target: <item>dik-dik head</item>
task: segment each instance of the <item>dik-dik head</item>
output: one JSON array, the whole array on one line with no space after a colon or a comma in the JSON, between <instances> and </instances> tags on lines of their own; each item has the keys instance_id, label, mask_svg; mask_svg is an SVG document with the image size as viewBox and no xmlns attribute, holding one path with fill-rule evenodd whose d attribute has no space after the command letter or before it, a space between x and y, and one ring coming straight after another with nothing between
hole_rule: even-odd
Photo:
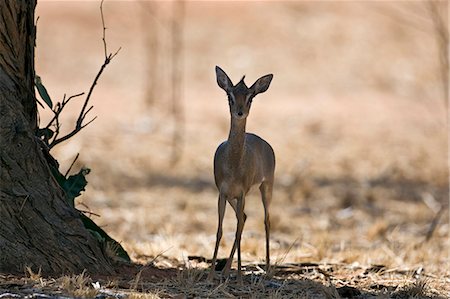
<instances>
[{"instance_id":1,"label":"dik-dik head","mask_svg":"<svg viewBox=\"0 0 450 299\"><path fill-rule=\"evenodd\" d=\"M251 105L253 99L257 94L265 92L268 88L274 75L270 74L266 75L260 78L249 88L247 86L244 82L245 75L235 86L227 75L220 67L216 66L216 72L217 82L220 87L227 93L231 115L233 118L242 119L246 118L248 116Z\"/></svg>"}]
</instances>

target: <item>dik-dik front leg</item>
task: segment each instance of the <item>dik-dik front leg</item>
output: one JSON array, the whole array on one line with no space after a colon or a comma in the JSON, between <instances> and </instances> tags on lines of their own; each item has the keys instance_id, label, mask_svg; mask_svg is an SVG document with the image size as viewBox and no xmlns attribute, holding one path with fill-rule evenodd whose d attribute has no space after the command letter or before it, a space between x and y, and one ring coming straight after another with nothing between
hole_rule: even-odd
<instances>
[{"instance_id":1,"label":"dik-dik front leg","mask_svg":"<svg viewBox=\"0 0 450 299\"><path fill-rule=\"evenodd\" d=\"M223 232L222 227L226 206L226 200L224 195L219 195L218 202L218 227L216 237L216 241L215 248L212 261L211 264L211 268L210 272L208 276L208 280L212 281L215 276L215 266L219 247L220 241L222 237Z\"/></svg>"},{"instance_id":2,"label":"dik-dik front leg","mask_svg":"<svg viewBox=\"0 0 450 299\"><path fill-rule=\"evenodd\" d=\"M244 195L241 195L241 197L237 199L230 200L229 202L235 212L237 220L237 225L235 239L231 252L224 269L224 275L226 278L229 274L236 249L237 247L238 253L238 274L237 276L239 283L242 283L241 262L241 239L244 226L247 217L245 213L244 214L245 200Z\"/></svg>"}]
</instances>

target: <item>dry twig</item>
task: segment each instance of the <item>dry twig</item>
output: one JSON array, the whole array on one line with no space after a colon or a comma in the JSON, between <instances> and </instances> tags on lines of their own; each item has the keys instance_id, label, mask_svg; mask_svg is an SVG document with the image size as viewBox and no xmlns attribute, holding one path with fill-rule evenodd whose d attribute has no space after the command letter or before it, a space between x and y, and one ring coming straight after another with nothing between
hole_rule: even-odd
<instances>
[{"instance_id":1,"label":"dry twig","mask_svg":"<svg viewBox=\"0 0 450 299\"><path fill-rule=\"evenodd\" d=\"M89 101L96 85L105 68L118 53L121 49L121 47L114 53L108 53L107 49L106 36L106 29L103 11L103 0L102 0L100 6L101 20L102 18L103 33L102 37L104 48L104 53L105 57L104 61L92 83L90 87L75 125L75 128L69 133L61 138L57 138L59 133L60 128L59 117L62 111L66 105L71 99L85 94L82 93L72 96L65 100L65 95L62 102L57 104L54 110L54 116L46 128L49 128L54 122L56 128L54 136L52 141L48 145L50 149L60 143L69 139L95 120L97 118L96 116L86 123L84 122L88 113L93 109L92 105L88 108Z\"/></svg>"}]
</instances>

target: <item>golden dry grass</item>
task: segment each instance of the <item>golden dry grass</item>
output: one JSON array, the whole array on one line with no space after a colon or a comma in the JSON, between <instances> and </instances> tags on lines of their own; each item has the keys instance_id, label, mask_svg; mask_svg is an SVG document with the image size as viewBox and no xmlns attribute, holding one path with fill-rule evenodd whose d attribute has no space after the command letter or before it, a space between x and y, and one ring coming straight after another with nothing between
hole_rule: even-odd
<instances>
[{"instance_id":1,"label":"golden dry grass","mask_svg":"<svg viewBox=\"0 0 450 299\"><path fill-rule=\"evenodd\" d=\"M384 269L380 265L364 269L356 265L303 263L302 265L285 264L281 266L273 277L266 276L258 266L247 266L248 273L244 277L244 285L239 285L228 279L215 284L208 283L205 279L207 273L200 268L186 268L170 279L160 280L148 280L139 278L140 274L128 281L119 275L114 280L96 279L91 278L84 273L55 279L37 277L35 273L30 273L22 278L0 275L0 291L3 298L23 296L38 298L49 296L58 296L74 298L202 298L352 298L447 298L442 291L445 287L437 284L422 276L421 270L407 273L393 269Z\"/></svg>"},{"instance_id":2,"label":"golden dry grass","mask_svg":"<svg viewBox=\"0 0 450 299\"><path fill-rule=\"evenodd\" d=\"M170 86L167 82L167 28L171 10L169 3L107 2L105 8L110 49L122 46L122 51L106 72L94 94L95 110L100 119L69 142L56 148L54 155L66 168L78 151L81 155L75 167L92 167L87 190L79 202L79 207L102 215L93 219L125 247L135 262L152 264L165 268L178 267L184 270L168 281L130 283L131 298L239 297L260 298L339 298L347 285L360 291L359 298L413 298L450 296L449 243L448 213L443 213L430 240L425 242L426 235L440 208L448 209L447 128L439 76L439 60L429 15L419 2L320 2L240 2L236 3L188 2L186 6L183 100L185 120L182 160L175 166L170 167L172 120L170 113ZM217 196L212 174L212 160L215 148L227 135L229 122L226 98L216 86L213 69L218 63L236 80L246 72L248 83L271 71L276 75L268 92L255 100L248 121L248 130L262 136L273 145L277 158L276 183L272 208L272 257L279 267L270 277L263 276L255 265L264 259L264 233L262 205L256 191L247 197L246 211L249 217L244 231L242 247L244 263L247 267L244 287L237 286L233 279L210 286L205 280L207 263L190 260L189 255L211 257L215 240ZM37 69L52 96L85 91L102 58L101 30L97 2L59 4L42 1L39 5L38 53ZM151 106L145 103L146 85L150 53L145 43L149 26L158 27L163 49L159 55L156 95ZM235 225L234 215L227 209L219 257L227 257L233 241ZM61 39L69 33L78 39ZM75 116L65 118L69 124Z\"/></svg>"}]
</instances>

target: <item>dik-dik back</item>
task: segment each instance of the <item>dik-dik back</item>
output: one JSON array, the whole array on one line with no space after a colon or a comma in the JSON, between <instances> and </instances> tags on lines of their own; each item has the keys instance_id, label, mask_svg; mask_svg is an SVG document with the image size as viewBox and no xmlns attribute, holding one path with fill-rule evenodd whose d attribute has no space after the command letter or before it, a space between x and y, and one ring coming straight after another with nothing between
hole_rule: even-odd
<instances>
[{"instance_id":1,"label":"dik-dik back","mask_svg":"<svg viewBox=\"0 0 450 299\"><path fill-rule=\"evenodd\" d=\"M214 158L214 168L215 182L218 189L234 187L234 193L238 193L240 188L246 194L252 186L261 184L264 181L273 181L275 166L275 157L274 152L270 144L260 137L251 133L245 133L245 138L243 148L243 153L241 159L235 157L232 151L232 147L228 141L224 141L217 149Z\"/></svg>"}]
</instances>

